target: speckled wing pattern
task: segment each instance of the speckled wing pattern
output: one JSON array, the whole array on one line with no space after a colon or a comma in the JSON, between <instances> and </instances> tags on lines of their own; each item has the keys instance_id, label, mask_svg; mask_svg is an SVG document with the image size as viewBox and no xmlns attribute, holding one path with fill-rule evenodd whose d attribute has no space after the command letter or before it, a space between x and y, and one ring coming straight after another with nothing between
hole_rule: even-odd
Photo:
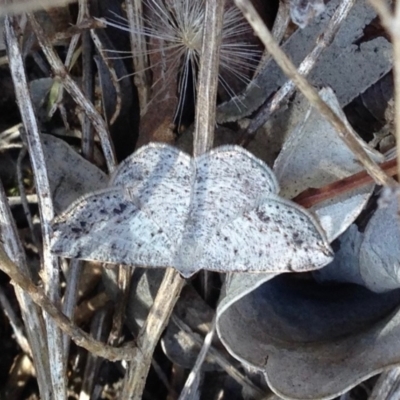
<instances>
[{"instance_id":1,"label":"speckled wing pattern","mask_svg":"<svg viewBox=\"0 0 400 400\"><path fill-rule=\"evenodd\" d=\"M218 227L208 239L205 245L205 252L198 265L199 268L219 271L225 265L229 265L232 270L248 272L256 271L275 272L302 272L322 267L332 259L333 254L324 238L324 234L311 216L294 203L283 199L275 195L271 195L261 200L254 208L244 211L241 215L225 224Z\"/></svg>"},{"instance_id":2,"label":"speckled wing pattern","mask_svg":"<svg viewBox=\"0 0 400 400\"><path fill-rule=\"evenodd\" d=\"M72 204L65 212L55 219L53 224L52 251L66 257L106 262L153 267L167 267L172 265L176 248L180 242L190 204L192 181L194 177L194 162L189 156L172 147L158 144L151 144L138 151L121 163L110 182L110 188L87 195Z\"/></svg>"},{"instance_id":3,"label":"speckled wing pattern","mask_svg":"<svg viewBox=\"0 0 400 400\"><path fill-rule=\"evenodd\" d=\"M228 223L256 204L260 197L272 193L276 193L279 189L275 176L268 166L241 147L228 145L220 147L195 159L196 173L193 191L193 197L190 207L189 216L182 242L174 264L179 270L194 271L199 270L199 263L204 264L204 258L207 251L205 247L210 237L215 234L216 229L220 226ZM206 269L214 269L210 264Z\"/></svg>"},{"instance_id":4,"label":"speckled wing pattern","mask_svg":"<svg viewBox=\"0 0 400 400\"><path fill-rule=\"evenodd\" d=\"M261 161L242 148L235 146L223 146L194 159L167 144L151 144L142 148L124 161L111 179L109 188L83 197L73 204L53 222L52 252L67 257L147 267L175 267L183 276L188 277L201 269L225 272L243 271L250 272L282 272L312 270L327 264L332 258L331 250L318 224L310 214L293 203L276 196L278 184L272 171Z\"/></svg>"}]
</instances>

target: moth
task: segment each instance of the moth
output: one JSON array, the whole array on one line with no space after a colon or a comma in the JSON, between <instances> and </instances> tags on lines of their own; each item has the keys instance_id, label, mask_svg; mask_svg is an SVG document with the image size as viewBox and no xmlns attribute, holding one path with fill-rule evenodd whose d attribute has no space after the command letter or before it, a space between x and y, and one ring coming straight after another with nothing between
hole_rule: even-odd
<instances>
[{"instance_id":1,"label":"moth","mask_svg":"<svg viewBox=\"0 0 400 400\"><path fill-rule=\"evenodd\" d=\"M278 183L273 173L266 164L241 147L235 146L221 146L199 157L193 158L173 147L165 144L150 144L140 149L120 164L110 181L108 188L91 193L79 199L53 221L52 226L51 248L54 253L66 257L144 267L174 267L186 278L202 269L221 272L299 272L320 268L332 260L332 251L323 231L312 215L294 203L278 196Z\"/></svg>"}]
</instances>

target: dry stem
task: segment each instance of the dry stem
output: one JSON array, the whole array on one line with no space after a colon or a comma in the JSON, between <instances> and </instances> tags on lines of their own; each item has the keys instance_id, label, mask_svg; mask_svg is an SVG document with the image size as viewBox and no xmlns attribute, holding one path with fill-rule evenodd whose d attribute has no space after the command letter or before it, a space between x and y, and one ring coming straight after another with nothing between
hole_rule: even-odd
<instances>
[{"instance_id":1,"label":"dry stem","mask_svg":"<svg viewBox=\"0 0 400 400\"><path fill-rule=\"evenodd\" d=\"M162 332L166 326L175 304L183 287L185 282L176 270L169 268L166 272L148 316L144 324L140 330L137 340L139 351L135 360L130 365L126 373L124 385L121 400L141 400L154 351Z\"/></svg>"},{"instance_id":2,"label":"dry stem","mask_svg":"<svg viewBox=\"0 0 400 400\"><path fill-rule=\"evenodd\" d=\"M196 157L210 150L212 147L216 122L216 101L218 81L219 51L221 43L221 34L225 0L207 1L205 12L205 26L203 34L202 49L198 79L196 107L196 118L193 148L193 155Z\"/></svg>"},{"instance_id":3,"label":"dry stem","mask_svg":"<svg viewBox=\"0 0 400 400\"><path fill-rule=\"evenodd\" d=\"M104 121L93 105L93 104L89 102L75 81L72 79L64 65L54 50L52 46L35 17L31 14L29 17L32 27L36 35L43 52L52 68L53 72L61 81L64 87L69 93L74 100L83 110L89 119L99 135L105 159L106 159L108 169L110 173L115 169L116 164L116 160L114 151L107 127Z\"/></svg>"},{"instance_id":4,"label":"dry stem","mask_svg":"<svg viewBox=\"0 0 400 400\"><path fill-rule=\"evenodd\" d=\"M129 32L135 74L134 75L134 82L138 90L139 99L139 103L141 111L142 116L146 111L150 96L150 83L148 61L146 56L147 52L146 47L146 41L141 33L144 29L143 13L142 0L125 0L127 16L130 27Z\"/></svg>"},{"instance_id":5,"label":"dry stem","mask_svg":"<svg viewBox=\"0 0 400 400\"><path fill-rule=\"evenodd\" d=\"M52 318L52 320L60 329L71 337L77 345L100 357L113 361L122 360L131 360L137 358L137 350L131 343L119 348L116 348L95 340L70 321L53 303L46 295L41 288L37 287L26 275L20 272L15 264L9 258L0 243L0 269L12 279L14 283L20 287L26 294Z\"/></svg>"},{"instance_id":6,"label":"dry stem","mask_svg":"<svg viewBox=\"0 0 400 400\"><path fill-rule=\"evenodd\" d=\"M40 395L43 400L50 400L52 392L48 359L48 353L44 323L40 309L34 304L29 296L20 288L16 288L16 294L21 310L22 317L24 321L27 335L32 352L36 372ZM24 274L29 276L30 272L27 263L24 250L18 236L17 228L13 219L10 208L7 203L6 195L3 186L0 181L0 225L1 237L7 252L12 260Z\"/></svg>"},{"instance_id":7,"label":"dry stem","mask_svg":"<svg viewBox=\"0 0 400 400\"><path fill-rule=\"evenodd\" d=\"M218 81L219 47L220 47L222 22L224 9L224 1L207 0L205 14L203 41L198 82L196 112L196 123L194 143L194 155L199 155L210 150L212 146L215 123L216 94ZM176 270L169 268L166 272L148 317L139 334L137 341L140 352L137 360L131 364L126 374L122 400L141 400L154 349L166 325L185 282Z\"/></svg>"},{"instance_id":8,"label":"dry stem","mask_svg":"<svg viewBox=\"0 0 400 400\"><path fill-rule=\"evenodd\" d=\"M337 32L341 25L348 15L356 0L343 0L337 8L331 18L325 31L322 36L319 36L313 49L304 59L298 67L298 73L306 77L313 69L322 53L333 41ZM287 99L294 92L296 88L295 84L292 80L288 80L268 102L258 111L256 116L252 120L246 131L247 136L255 133L261 126L265 124L269 117L280 108L285 99Z\"/></svg>"},{"instance_id":9,"label":"dry stem","mask_svg":"<svg viewBox=\"0 0 400 400\"><path fill-rule=\"evenodd\" d=\"M7 47L11 73L17 100L26 133L26 138L37 191L43 238L42 264L45 289L49 296L56 304L59 300L59 267L57 257L50 253L50 221L54 218L54 213L46 167L39 131L29 90L22 57L15 28L19 29L16 18L6 17L5 22L5 27ZM51 366L50 371L53 387L53 396L61 400L67 398L67 391L65 375L65 361L62 349L62 333L54 324L52 320L45 313L49 361Z\"/></svg>"},{"instance_id":10,"label":"dry stem","mask_svg":"<svg viewBox=\"0 0 400 400\"><path fill-rule=\"evenodd\" d=\"M240 8L246 18L267 49L284 72L294 83L297 87L308 100L335 129L339 136L346 144L356 157L363 165L367 171L379 185L395 185L395 181L386 175L368 155L361 144L355 133L346 127L344 123L335 113L321 98L318 93L298 71L294 65L285 53L281 49L249 0L235 0L236 5Z\"/></svg>"},{"instance_id":11,"label":"dry stem","mask_svg":"<svg viewBox=\"0 0 400 400\"><path fill-rule=\"evenodd\" d=\"M387 3L383 0L370 0L370 2L375 8L381 19L383 25L391 36L392 40L394 56L394 88L395 110L395 126L397 149L397 156L398 174L400 177L400 148L399 150L400 142L400 6L399 2L395 2L395 7L394 14L391 13Z\"/></svg>"}]
</instances>

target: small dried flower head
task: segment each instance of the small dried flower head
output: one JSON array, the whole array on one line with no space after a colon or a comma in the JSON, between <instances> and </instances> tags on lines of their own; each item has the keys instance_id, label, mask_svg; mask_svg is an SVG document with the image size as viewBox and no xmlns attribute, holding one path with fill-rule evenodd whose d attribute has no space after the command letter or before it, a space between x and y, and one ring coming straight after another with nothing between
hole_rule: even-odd
<instances>
[{"instance_id":1,"label":"small dried flower head","mask_svg":"<svg viewBox=\"0 0 400 400\"><path fill-rule=\"evenodd\" d=\"M145 17L143 27L137 27L137 33L146 38L148 51L145 55L149 57L151 69L162 67L156 82L153 78L153 87L159 85L161 80L163 88L179 77L178 85L179 101L178 112L181 108L188 90L195 92L196 80L196 74L198 70L201 51L205 16L205 0L144 0ZM238 86L241 90L248 82L260 54L257 44L249 43L248 38L252 36L250 27L243 17L239 9L232 4L226 7L223 22L219 78L220 86L228 97L235 97ZM121 21L109 21L110 24L126 30L132 30L131 26L121 24Z\"/></svg>"}]
</instances>

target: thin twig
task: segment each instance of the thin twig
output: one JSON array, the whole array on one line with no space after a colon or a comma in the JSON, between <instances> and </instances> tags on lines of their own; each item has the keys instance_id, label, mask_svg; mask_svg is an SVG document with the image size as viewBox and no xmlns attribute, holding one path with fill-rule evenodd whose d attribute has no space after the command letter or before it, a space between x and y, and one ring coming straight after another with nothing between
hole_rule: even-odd
<instances>
[{"instance_id":1,"label":"thin twig","mask_svg":"<svg viewBox=\"0 0 400 400\"><path fill-rule=\"evenodd\" d=\"M355 132L345 125L345 124L336 114L321 98L318 93L298 71L287 55L283 52L273 38L271 33L262 20L249 0L235 0L236 5L240 8L244 15L266 48L271 54L283 71L294 83L301 92L307 99L334 128L339 136L346 144L356 157L378 184L385 185L395 185L395 181L386 175L368 155L365 150Z\"/></svg>"},{"instance_id":2,"label":"thin twig","mask_svg":"<svg viewBox=\"0 0 400 400\"><path fill-rule=\"evenodd\" d=\"M391 34L393 27L393 16L391 11L387 2L383 0L369 0L370 4L374 7L381 20L381 23L384 28Z\"/></svg>"},{"instance_id":3,"label":"thin twig","mask_svg":"<svg viewBox=\"0 0 400 400\"><path fill-rule=\"evenodd\" d=\"M279 6L277 14L273 26L272 33L275 39L279 43L281 43L287 30L290 20L290 15L289 2L285 0L279 2ZM263 54L255 72L253 79L267 66L270 61L271 56L267 50L264 50Z\"/></svg>"},{"instance_id":4,"label":"thin twig","mask_svg":"<svg viewBox=\"0 0 400 400\"><path fill-rule=\"evenodd\" d=\"M0 269L11 278L13 282L17 285L39 306L51 317L53 321L60 329L71 337L77 345L82 347L96 355L112 361L137 359L138 351L132 344L126 344L120 348L116 348L95 340L70 321L53 303L46 295L43 290L34 284L25 274L21 273L5 252L2 245L0 243Z\"/></svg>"},{"instance_id":5,"label":"thin twig","mask_svg":"<svg viewBox=\"0 0 400 400\"><path fill-rule=\"evenodd\" d=\"M37 191L43 238L43 250L42 254L43 278L45 289L51 300L57 304L59 300L59 267L57 257L50 252L50 223L54 216L51 194L44 155L40 137L39 129L30 95L21 52L19 47L18 38L15 30L18 25L16 18L6 17L5 24L6 40L11 73L14 85L15 93L26 134L27 143ZM52 395L61 400L67 398L67 391L65 373L65 361L62 349L62 333L45 313L49 361L51 366L50 371L54 391Z\"/></svg>"},{"instance_id":6,"label":"thin twig","mask_svg":"<svg viewBox=\"0 0 400 400\"><path fill-rule=\"evenodd\" d=\"M374 6L381 19L382 23L387 30L391 37L392 41L394 57L393 56L394 72L394 88L395 110L395 134L397 146L397 157L398 173L400 177L400 30L400 7L399 2L395 2L395 7L393 15L390 11L386 1L382 0L370 0L372 5Z\"/></svg>"},{"instance_id":7,"label":"thin twig","mask_svg":"<svg viewBox=\"0 0 400 400\"><path fill-rule=\"evenodd\" d=\"M368 400L398 400L400 397L400 368L398 367L392 369L388 371L383 372L380 376L375 385L372 392L368 398Z\"/></svg>"},{"instance_id":8,"label":"thin twig","mask_svg":"<svg viewBox=\"0 0 400 400\"><path fill-rule=\"evenodd\" d=\"M96 356L92 354L88 354L84 371L81 390L79 397L79 400L86 400L92 398L93 389L96 381L97 376L102 360ZM106 318L109 310L106 307L97 311L94 317L91 322L91 334L94 339L101 341L104 336Z\"/></svg>"},{"instance_id":9,"label":"thin twig","mask_svg":"<svg viewBox=\"0 0 400 400\"><path fill-rule=\"evenodd\" d=\"M342 23L346 18L357 0L343 0L337 8L331 18L325 31L317 40L314 48L304 59L298 67L298 73L306 77L313 69L322 53L333 41ZM288 80L268 102L259 110L254 118L252 118L251 122L246 130L246 135L253 135L260 127L264 125L271 115L279 109L284 101L290 97L296 88L295 84L292 80Z\"/></svg>"},{"instance_id":10,"label":"thin twig","mask_svg":"<svg viewBox=\"0 0 400 400\"><path fill-rule=\"evenodd\" d=\"M26 147L24 146L19 153L17 160L17 173L18 187L20 195L21 202L28 225L30 230L33 243L38 250L40 255L41 246L34 229L33 219L28 202L26 193L24 183L22 168L22 163L27 153Z\"/></svg>"},{"instance_id":11,"label":"thin twig","mask_svg":"<svg viewBox=\"0 0 400 400\"><path fill-rule=\"evenodd\" d=\"M195 382L198 381L202 366L206 358L208 352L211 346L213 337L216 329L216 320L214 316L210 329L205 338L200 351L198 355L195 363L186 381L183 389L180 395L179 400L184 400L190 396L195 389Z\"/></svg>"},{"instance_id":12,"label":"thin twig","mask_svg":"<svg viewBox=\"0 0 400 400\"><path fill-rule=\"evenodd\" d=\"M16 293L25 325L28 338L32 352L40 394L43 400L50 400L52 392L46 337L46 333L43 318L40 309L33 303L31 299L25 292L16 287ZM30 277L30 272L22 244L19 239L17 229L10 210L2 183L0 182L0 225L1 239L9 256L18 267L22 273Z\"/></svg>"},{"instance_id":13,"label":"thin twig","mask_svg":"<svg viewBox=\"0 0 400 400\"><path fill-rule=\"evenodd\" d=\"M366 173L366 171L359 172L319 188L310 188L305 190L291 200L306 208L309 208L328 199L336 197L353 190L372 183L374 182L371 176ZM393 176L397 174L397 163L396 158L379 164L380 168L386 172L389 176Z\"/></svg>"},{"instance_id":14,"label":"thin twig","mask_svg":"<svg viewBox=\"0 0 400 400\"><path fill-rule=\"evenodd\" d=\"M200 66L198 78L198 82L196 106L196 117L193 148L193 155L196 157L208 151L212 148L216 123L216 104L218 80L219 53L221 42L221 33L223 21L224 9L225 0L213 1L208 0L205 5L205 16Z\"/></svg>"},{"instance_id":15,"label":"thin twig","mask_svg":"<svg viewBox=\"0 0 400 400\"><path fill-rule=\"evenodd\" d=\"M215 124L215 111L218 69L222 22L224 7L224 1L207 0L206 4L202 53L200 61L199 82L197 93L196 114L196 123L194 143L194 154L199 155L207 151L212 147ZM137 341L140 351L141 359L131 364L126 374L122 396L122 400L141 400L154 349L166 325L185 282L176 270L169 268L166 272L148 316L139 333Z\"/></svg>"},{"instance_id":16,"label":"thin twig","mask_svg":"<svg viewBox=\"0 0 400 400\"><path fill-rule=\"evenodd\" d=\"M118 76L110 58L108 57L107 52L101 40L101 36L104 36L104 32L102 31L91 30L90 32L92 40L95 45L98 52L103 62L107 67L109 74L111 82L115 91L115 107L113 113L110 117L108 122L109 126L113 125L116 120L120 114L122 105L121 84Z\"/></svg>"},{"instance_id":17,"label":"thin twig","mask_svg":"<svg viewBox=\"0 0 400 400\"><path fill-rule=\"evenodd\" d=\"M83 91L89 102L93 103L94 99L94 87L93 64L93 49L90 32L85 30L82 34L82 83ZM92 161L94 152L94 131L89 118L85 113L82 122L82 154L88 161ZM89 18L89 13L87 0L79 0L79 15L83 14L81 19L78 17L78 23L82 21L83 18Z\"/></svg>"},{"instance_id":18,"label":"thin twig","mask_svg":"<svg viewBox=\"0 0 400 400\"><path fill-rule=\"evenodd\" d=\"M109 336L108 343L115 346L119 342L125 319L126 306L127 306L129 298L129 291L131 278L134 271L134 269L128 266L124 265L118 265L118 297L116 302L114 311L112 328Z\"/></svg>"},{"instance_id":19,"label":"thin twig","mask_svg":"<svg viewBox=\"0 0 400 400\"><path fill-rule=\"evenodd\" d=\"M23 200L22 200L21 196L9 196L8 199L9 206L12 207L18 205L22 205ZM36 194L26 195L26 200L28 204L37 204L38 202L37 196Z\"/></svg>"},{"instance_id":20,"label":"thin twig","mask_svg":"<svg viewBox=\"0 0 400 400\"><path fill-rule=\"evenodd\" d=\"M73 321L74 312L77 303L78 295L79 279L81 275L83 266L83 261L75 259L71 259L69 263L68 274L65 278L66 278L66 288L62 304L62 310L65 315ZM68 359L70 343L70 338L68 335L64 335L63 340L63 346L65 359Z\"/></svg>"},{"instance_id":21,"label":"thin twig","mask_svg":"<svg viewBox=\"0 0 400 400\"><path fill-rule=\"evenodd\" d=\"M212 346L211 346L208 353L207 357L209 361L214 362L220 366L224 371L246 389L247 392L254 398L260 399L262 398L264 399L269 398L270 394L265 393L262 389L258 387L246 376L231 364L231 363L222 353ZM171 320L181 331L187 335L200 347L202 346L203 340L197 333L193 332L191 328L184 322L180 318L173 314Z\"/></svg>"},{"instance_id":22,"label":"thin twig","mask_svg":"<svg viewBox=\"0 0 400 400\"><path fill-rule=\"evenodd\" d=\"M194 158L209 151L212 147L214 139L214 132L216 124L216 104L218 80L219 54L221 43L221 34L223 22L225 0L218 1L208 0L205 6L205 16L201 57L198 81L196 108L196 116L193 149ZM215 319L214 319L210 330L205 339L200 352L179 399L182 400L188 397L191 391L195 390L195 382L198 382L200 370L210 346L215 329ZM208 277L205 272L203 277L204 285L204 296L208 297Z\"/></svg>"},{"instance_id":23,"label":"thin twig","mask_svg":"<svg viewBox=\"0 0 400 400\"><path fill-rule=\"evenodd\" d=\"M39 3L37 0L33 0L27 1L22 0L18 1L15 1L10 4L4 4L4 1L1 2L0 12L0 16L22 13L33 11L43 8L44 6L57 7L64 6L68 4L77 1L75 0L41 0Z\"/></svg>"},{"instance_id":24,"label":"thin twig","mask_svg":"<svg viewBox=\"0 0 400 400\"><path fill-rule=\"evenodd\" d=\"M57 54L54 50L50 42L44 33L40 25L34 16L35 15L29 15L30 21L33 29L38 39L40 45L48 61L52 68L53 72L61 81L64 87L69 93L74 100L83 110L91 122L99 136L107 166L110 173L114 171L116 164L116 159L114 150L110 136L105 122L95 108L92 103L89 102L79 87L69 74L64 65Z\"/></svg>"},{"instance_id":25,"label":"thin twig","mask_svg":"<svg viewBox=\"0 0 400 400\"><path fill-rule=\"evenodd\" d=\"M168 322L174 306L185 283L185 281L175 269L168 268L165 273L164 277L147 318L138 335L137 342L139 352L134 362L132 362L126 373L124 385L121 400L141 400L154 351L160 337Z\"/></svg>"},{"instance_id":26,"label":"thin twig","mask_svg":"<svg viewBox=\"0 0 400 400\"><path fill-rule=\"evenodd\" d=\"M219 55L222 37L221 33L223 24L225 0L221 0L217 2L213 1L207 1L205 5L205 16L201 56L197 91L195 128L193 146L193 156L196 157L210 151L213 145L214 139L214 132L216 124L216 104L218 83ZM202 294L204 299L208 299L210 291L209 283L210 279L210 275L207 271L203 271L201 277L202 283Z\"/></svg>"},{"instance_id":27,"label":"thin twig","mask_svg":"<svg viewBox=\"0 0 400 400\"><path fill-rule=\"evenodd\" d=\"M29 344L25 336L24 327L22 322L19 318L14 310L11 305L8 298L4 292L3 288L0 287L0 304L2 308L4 313L8 318L14 334L16 341L24 353L32 357L32 352L30 348Z\"/></svg>"},{"instance_id":28,"label":"thin twig","mask_svg":"<svg viewBox=\"0 0 400 400\"><path fill-rule=\"evenodd\" d=\"M148 60L147 59L146 41L144 37L141 33L145 31L143 17L143 5L142 0L125 0L127 16L130 29L129 29L131 48L135 74L134 75L134 82L138 90L140 110L141 110L141 115L144 115L149 101L150 93L150 84Z\"/></svg>"}]
</instances>

